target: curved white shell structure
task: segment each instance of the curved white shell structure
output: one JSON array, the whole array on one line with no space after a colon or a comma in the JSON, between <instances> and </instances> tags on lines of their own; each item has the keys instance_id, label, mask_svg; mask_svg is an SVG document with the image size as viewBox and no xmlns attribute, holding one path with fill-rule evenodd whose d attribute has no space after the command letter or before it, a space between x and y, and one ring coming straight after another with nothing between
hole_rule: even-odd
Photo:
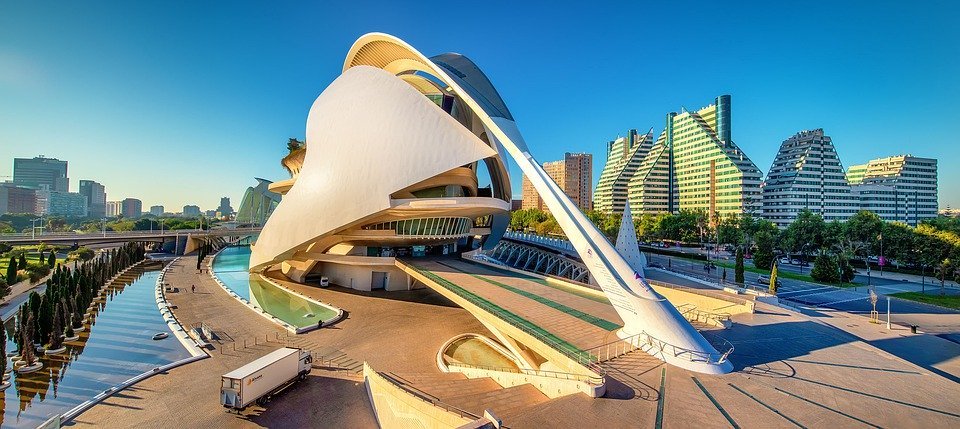
<instances>
[{"instance_id":1,"label":"curved white shell structure","mask_svg":"<svg viewBox=\"0 0 960 429\"><path fill-rule=\"evenodd\" d=\"M265 226L252 252L251 267L256 271L295 257L298 252L316 252L332 247L353 228L388 216L405 216L414 211L463 212L465 216L494 216L486 246L499 239L505 225L510 198L504 155L511 157L533 184L625 324L618 335L642 346L650 353L674 365L705 373L726 373L733 367L675 308L648 285L640 270L635 270L552 181L529 152L508 108L485 75L467 58L458 54L444 54L428 58L400 39L381 33L370 33L358 39L348 53L342 73L315 101L307 122L307 153L298 178ZM396 199L399 191L443 174L450 176L458 167L473 165L479 161L485 162L493 183L493 195L415 200Z\"/></svg>"}]
</instances>

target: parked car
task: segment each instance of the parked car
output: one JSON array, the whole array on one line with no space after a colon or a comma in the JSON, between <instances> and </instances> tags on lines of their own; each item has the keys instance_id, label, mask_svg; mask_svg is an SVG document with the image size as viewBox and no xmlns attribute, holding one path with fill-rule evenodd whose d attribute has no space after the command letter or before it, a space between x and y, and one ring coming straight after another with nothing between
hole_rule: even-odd
<instances>
[{"instance_id":1,"label":"parked car","mask_svg":"<svg viewBox=\"0 0 960 429\"><path fill-rule=\"evenodd\" d=\"M324 276L320 278L320 287L324 288L329 287L330 284L329 281L328 277Z\"/></svg>"},{"instance_id":2,"label":"parked car","mask_svg":"<svg viewBox=\"0 0 960 429\"><path fill-rule=\"evenodd\" d=\"M764 286L769 286L770 284L770 276L768 275L760 275L759 277L758 275L757 283ZM776 285L778 288L781 287L781 282L779 278L776 281Z\"/></svg>"},{"instance_id":3,"label":"parked car","mask_svg":"<svg viewBox=\"0 0 960 429\"><path fill-rule=\"evenodd\" d=\"M660 264L655 262L651 262L646 265L650 268L654 268L661 269L665 268Z\"/></svg>"}]
</instances>

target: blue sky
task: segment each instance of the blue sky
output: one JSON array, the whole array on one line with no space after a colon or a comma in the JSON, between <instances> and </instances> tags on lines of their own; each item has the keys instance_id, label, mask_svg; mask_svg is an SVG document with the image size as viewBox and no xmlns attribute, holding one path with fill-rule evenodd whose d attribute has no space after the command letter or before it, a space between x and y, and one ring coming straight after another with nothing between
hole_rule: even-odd
<instances>
[{"instance_id":1,"label":"blue sky","mask_svg":"<svg viewBox=\"0 0 960 429\"><path fill-rule=\"evenodd\" d=\"M763 171L768 170L781 141L802 129L822 128L833 138L845 166L899 153L940 158L940 206L960 207L960 169L951 168L960 155L956 127L960 122L960 27L951 22L960 14L960 2L794 2L637 2L603 7L600 3L520 2L310 2L43 2L0 1L0 181L12 174L12 158L44 155L68 160L73 191L81 178L104 182L111 201L133 196L176 212L186 203L214 209L221 196L231 196L235 206L255 175L273 180L287 177L279 165L287 137L303 137L309 105L338 74L348 48L363 32L380 31L398 35L428 55L451 51L468 55L485 71L506 101L536 158L541 161L559 159L566 150L592 152L597 180L605 155L605 143L632 128L661 131L665 113L708 105L717 94L732 94L734 139ZM518 192L520 176L514 165L511 177Z\"/></svg>"}]
</instances>

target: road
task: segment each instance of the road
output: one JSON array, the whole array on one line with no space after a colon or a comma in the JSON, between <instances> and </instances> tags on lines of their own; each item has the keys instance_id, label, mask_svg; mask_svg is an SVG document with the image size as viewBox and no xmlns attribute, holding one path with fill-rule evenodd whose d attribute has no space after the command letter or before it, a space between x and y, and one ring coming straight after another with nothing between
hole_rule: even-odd
<instances>
[{"instance_id":1,"label":"road","mask_svg":"<svg viewBox=\"0 0 960 429\"><path fill-rule=\"evenodd\" d=\"M781 286L777 295L784 304L813 309L826 308L839 310L857 314L869 315L872 308L869 297L869 288L862 286L854 288L842 288L797 280L781 278ZM941 334L953 340L960 338L960 311L894 298L891 302L891 319L893 323L919 326L922 331L934 334ZM671 269L682 273L702 277L707 275L701 262L685 260L653 254L647 254L649 262L660 264L667 268L669 258ZM920 290L922 285L908 282L900 282L883 279L886 284L878 285L874 282L875 289L880 298L876 308L885 321L886 305L885 295L908 290ZM649 271L648 277L653 280L659 280L692 287L709 288L708 286L665 273ZM746 284L765 287L756 281L759 273L744 272ZM723 268L711 270L709 276L718 281L722 275ZM727 269L727 280L733 280L734 274L732 269ZM926 285L927 290L932 290L931 285ZM956 289L951 289L950 293L957 293Z\"/></svg>"}]
</instances>

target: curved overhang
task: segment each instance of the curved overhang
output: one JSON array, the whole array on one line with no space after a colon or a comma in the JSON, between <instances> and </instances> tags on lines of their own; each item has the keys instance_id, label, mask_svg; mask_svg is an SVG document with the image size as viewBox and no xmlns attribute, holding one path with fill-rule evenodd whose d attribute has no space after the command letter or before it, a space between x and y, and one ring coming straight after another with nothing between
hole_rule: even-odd
<instances>
[{"instance_id":1,"label":"curved overhang","mask_svg":"<svg viewBox=\"0 0 960 429\"><path fill-rule=\"evenodd\" d=\"M433 61L402 40L384 33L370 33L360 37L351 48L344 62L343 71L360 66L378 67L395 75L416 71L427 73L441 81L468 106L479 119L498 154L505 150L517 163L524 175L529 179L576 249L608 298L625 323L618 333L621 337L639 345L641 338L655 337L683 353L652 353L658 357L677 366L705 373L724 373L732 370L732 364L686 321L679 311L652 289L640 272L634 270L606 238L566 196L531 155L512 117L489 81L468 58L455 54L440 55ZM499 156L501 164L507 157Z\"/></svg>"}]
</instances>

